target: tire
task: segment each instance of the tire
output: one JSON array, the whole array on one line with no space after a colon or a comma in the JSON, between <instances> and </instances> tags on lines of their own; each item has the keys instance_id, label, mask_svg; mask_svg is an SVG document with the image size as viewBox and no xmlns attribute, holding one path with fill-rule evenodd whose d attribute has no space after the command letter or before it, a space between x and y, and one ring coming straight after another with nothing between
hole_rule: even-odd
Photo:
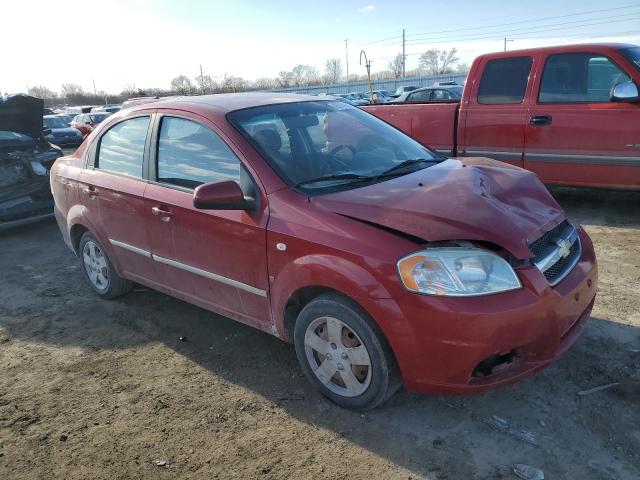
<instances>
[{"instance_id":1,"label":"tire","mask_svg":"<svg viewBox=\"0 0 640 480\"><path fill-rule=\"evenodd\" d=\"M94 236L90 232L85 232L80 239L78 254L81 264L81 268L90 287L101 297L107 299L112 299L123 295L129 292L133 286L132 282L119 276L110 261L102 246Z\"/></svg>"},{"instance_id":2,"label":"tire","mask_svg":"<svg viewBox=\"0 0 640 480\"><path fill-rule=\"evenodd\" d=\"M386 339L378 327L365 311L355 301L336 293L329 293L322 295L308 303L299 314L294 327L294 344L298 360L305 375L327 398L342 407L359 411L370 410L383 403L395 393L401 385L400 373L392 351Z\"/></svg>"}]
</instances>

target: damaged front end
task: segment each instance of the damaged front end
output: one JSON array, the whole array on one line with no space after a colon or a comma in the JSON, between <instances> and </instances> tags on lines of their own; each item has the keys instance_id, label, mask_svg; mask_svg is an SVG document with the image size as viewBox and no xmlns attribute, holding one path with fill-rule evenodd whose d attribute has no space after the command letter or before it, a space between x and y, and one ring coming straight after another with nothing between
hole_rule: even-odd
<instances>
[{"instance_id":1,"label":"damaged front end","mask_svg":"<svg viewBox=\"0 0 640 480\"><path fill-rule=\"evenodd\" d=\"M42 125L43 100L23 95L0 97L0 230L37 221L53 215L53 200L50 189L49 172L55 160L62 155L61 150L49 144L43 136Z\"/></svg>"}]
</instances>

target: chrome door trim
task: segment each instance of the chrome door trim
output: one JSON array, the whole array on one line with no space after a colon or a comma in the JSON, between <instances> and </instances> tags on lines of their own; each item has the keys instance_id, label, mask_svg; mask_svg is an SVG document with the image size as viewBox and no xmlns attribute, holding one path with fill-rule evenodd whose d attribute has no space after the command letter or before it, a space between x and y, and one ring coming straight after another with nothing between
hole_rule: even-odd
<instances>
[{"instance_id":1,"label":"chrome door trim","mask_svg":"<svg viewBox=\"0 0 640 480\"><path fill-rule=\"evenodd\" d=\"M266 291L226 277L204 270L179 262L166 258L155 255L152 255L153 260L200 276L231 286L235 287L248 292L262 297L266 297L267 293Z\"/></svg>"},{"instance_id":2,"label":"chrome door trim","mask_svg":"<svg viewBox=\"0 0 640 480\"><path fill-rule=\"evenodd\" d=\"M621 156L604 156L584 155L541 153L525 153L525 161L544 163L559 163L582 164L612 166L636 166L640 167L640 156L633 157Z\"/></svg>"},{"instance_id":3,"label":"chrome door trim","mask_svg":"<svg viewBox=\"0 0 640 480\"><path fill-rule=\"evenodd\" d=\"M148 251L131 245L126 243L111 239L108 241L113 245L129 251L135 253L136 253L148 258L152 258L152 254Z\"/></svg>"},{"instance_id":4,"label":"chrome door trim","mask_svg":"<svg viewBox=\"0 0 640 480\"><path fill-rule=\"evenodd\" d=\"M469 157L487 157L502 161L521 161L522 157L522 152L493 151L473 150L465 150L461 152L462 156Z\"/></svg>"}]
</instances>

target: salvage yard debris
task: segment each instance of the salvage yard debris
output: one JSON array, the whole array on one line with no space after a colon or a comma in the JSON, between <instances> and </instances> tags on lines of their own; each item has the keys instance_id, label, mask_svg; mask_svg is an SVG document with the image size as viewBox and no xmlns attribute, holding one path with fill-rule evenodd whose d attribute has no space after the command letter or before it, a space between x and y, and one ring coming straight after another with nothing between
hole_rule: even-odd
<instances>
[{"instance_id":1,"label":"salvage yard debris","mask_svg":"<svg viewBox=\"0 0 640 480\"><path fill-rule=\"evenodd\" d=\"M533 432L526 430L512 427L506 418L495 415L484 422L500 432L505 433L517 439L535 446L539 446L537 435Z\"/></svg>"},{"instance_id":2,"label":"salvage yard debris","mask_svg":"<svg viewBox=\"0 0 640 480\"><path fill-rule=\"evenodd\" d=\"M524 480L544 480L545 476L543 471L537 468L523 464L516 464L514 468L514 472L516 476Z\"/></svg>"},{"instance_id":3,"label":"salvage yard debris","mask_svg":"<svg viewBox=\"0 0 640 480\"><path fill-rule=\"evenodd\" d=\"M582 396L588 395L594 393L611 388L615 386L619 385L618 381L610 384L603 385L586 390L584 390L577 392L577 395Z\"/></svg>"}]
</instances>

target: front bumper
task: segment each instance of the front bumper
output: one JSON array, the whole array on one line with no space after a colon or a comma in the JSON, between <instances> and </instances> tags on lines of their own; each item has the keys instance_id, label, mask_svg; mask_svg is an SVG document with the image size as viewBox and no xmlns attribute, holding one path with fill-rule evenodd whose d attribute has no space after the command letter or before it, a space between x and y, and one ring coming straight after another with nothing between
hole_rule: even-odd
<instances>
[{"instance_id":1,"label":"front bumper","mask_svg":"<svg viewBox=\"0 0 640 480\"><path fill-rule=\"evenodd\" d=\"M36 222L53 216L53 198L51 194L48 180L48 176L39 184L32 187L11 198L4 199L0 201L0 230L8 229L22 225Z\"/></svg>"},{"instance_id":2,"label":"front bumper","mask_svg":"<svg viewBox=\"0 0 640 480\"><path fill-rule=\"evenodd\" d=\"M517 270L524 288L518 290L483 297L463 298L433 297L407 294L399 299L376 300L372 313L375 318L385 319L380 324L389 341L398 361L405 387L410 390L450 394L477 393L521 380L548 365L573 345L585 326L594 302L597 288L597 268L592 242L581 228L580 237L583 247L582 255L576 266L559 284L552 288L538 269L532 265ZM489 370L479 367L496 358L509 360Z\"/></svg>"}]
</instances>

